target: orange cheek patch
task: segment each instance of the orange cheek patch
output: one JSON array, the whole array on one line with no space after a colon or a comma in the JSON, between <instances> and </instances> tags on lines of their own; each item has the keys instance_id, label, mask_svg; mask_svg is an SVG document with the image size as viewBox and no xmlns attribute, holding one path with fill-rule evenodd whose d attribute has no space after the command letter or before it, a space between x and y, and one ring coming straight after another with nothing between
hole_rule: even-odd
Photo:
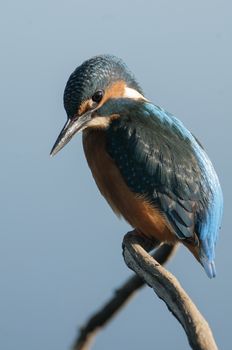
<instances>
[{"instance_id":1,"label":"orange cheek patch","mask_svg":"<svg viewBox=\"0 0 232 350\"><path fill-rule=\"evenodd\" d=\"M125 90L126 85L124 81L117 81L117 82L109 86L110 87L106 90L104 95L101 101L97 106L97 108L99 108L108 100L112 98L119 98L124 96ZM79 108L78 113L79 116L83 114L92 108L94 103L91 98L82 102Z\"/></svg>"},{"instance_id":2,"label":"orange cheek patch","mask_svg":"<svg viewBox=\"0 0 232 350\"><path fill-rule=\"evenodd\" d=\"M124 81L118 81L116 82L110 86L109 87L105 92L104 96L99 106L103 105L106 101L112 98L119 98L124 96L125 89L126 85Z\"/></svg>"},{"instance_id":3,"label":"orange cheek patch","mask_svg":"<svg viewBox=\"0 0 232 350\"><path fill-rule=\"evenodd\" d=\"M80 106L78 112L78 114L79 116L83 114L89 110L92 106L93 102L90 98L89 100L83 101Z\"/></svg>"}]
</instances>

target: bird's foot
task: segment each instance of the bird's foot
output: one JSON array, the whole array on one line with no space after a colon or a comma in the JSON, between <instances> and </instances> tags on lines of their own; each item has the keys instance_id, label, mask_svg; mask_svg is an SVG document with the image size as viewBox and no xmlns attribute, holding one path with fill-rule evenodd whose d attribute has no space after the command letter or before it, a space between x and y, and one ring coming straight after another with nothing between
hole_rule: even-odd
<instances>
[{"instance_id":1,"label":"bird's foot","mask_svg":"<svg viewBox=\"0 0 232 350\"><path fill-rule=\"evenodd\" d=\"M133 239L133 235L135 240L138 243L148 252L152 251L160 245L160 243L158 240L151 238L149 238L145 235L139 230L138 229L134 229L134 230L128 232L124 237L124 241L126 241L129 237L130 241ZM123 247L124 249L124 244Z\"/></svg>"}]
</instances>

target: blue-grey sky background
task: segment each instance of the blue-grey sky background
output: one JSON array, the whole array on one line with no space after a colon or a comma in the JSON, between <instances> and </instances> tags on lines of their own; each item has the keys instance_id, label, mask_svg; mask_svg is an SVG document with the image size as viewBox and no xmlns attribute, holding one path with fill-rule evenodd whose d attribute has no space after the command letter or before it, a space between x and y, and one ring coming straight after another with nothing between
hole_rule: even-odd
<instances>
[{"instance_id":1,"label":"blue-grey sky background","mask_svg":"<svg viewBox=\"0 0 232 350\"><path fill-rule=\"evenodd\" d=\"M63 90L69 75L84 60L99 53L111 53L122 57L137 77L148 98L178 116L204 145L216 168L223 188L225 200L225 211L221 233L216 252L217 279L209 280L201 267L183 246L168 267L177 277L210 323L220 349L231 350L231 317L232 311L231 252L232 238L230 225L231 209L231 153L232 47L231 2L224 0L188 1L184 0L126 1L20 0L1 3L0 20L0 45L1 49L0 82L1 97L0 110L1 115L0 228L0 345L1 350L27 349L40 350L69 350L78 328L94 310L98 308L131 273L125 265L121 255L121 243L123 236L129 229L126 223L118 220L99 193L85 161L79 134L55 159L50 159L49 152L66 118L63 106ZM145 349L150 348L183 350L188 348L186 337L180 326L164 305L149 288L144 288L97 338L94 349Z\"/></svg>"}]
</instances>

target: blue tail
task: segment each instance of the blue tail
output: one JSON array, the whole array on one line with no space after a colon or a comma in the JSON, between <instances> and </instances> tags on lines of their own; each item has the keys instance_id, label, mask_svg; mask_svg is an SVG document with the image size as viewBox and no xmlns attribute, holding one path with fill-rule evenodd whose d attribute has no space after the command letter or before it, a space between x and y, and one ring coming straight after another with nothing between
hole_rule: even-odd
<instances>
[{"instance_id":1,"label":"blue tail","mask_svg":"<svg viewBox=\"0 0 232 350\"><path fill-rule=\"evenodd\" d=\"M204 255L200 257L200 262L201 260L202 265L204 268L206 273L209 278L213 278L216 277L216 269L215 265L214 260L211 260L211 261Z\"/></svg>"}]
</instances>

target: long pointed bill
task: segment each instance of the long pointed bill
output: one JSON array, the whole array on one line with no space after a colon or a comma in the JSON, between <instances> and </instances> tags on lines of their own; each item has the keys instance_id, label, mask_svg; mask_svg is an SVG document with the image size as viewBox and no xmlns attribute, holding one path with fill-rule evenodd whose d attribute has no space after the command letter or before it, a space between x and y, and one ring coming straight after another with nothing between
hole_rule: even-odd
<instances>
[{"instance_id":1,"label":"long pointed bill","mask_svg":"<svg viewBox=\"0 0 232 350\"><path fill-rule=\"evenodd\" d=\"M64 126L57 139L50 153L51 156L53 156L59 152L72 138L77 132L82 130L85 126L91 119L91 112L87 112L81 116L77 119L68 119L68 120Z\"/></svg>"}]
</instances>

